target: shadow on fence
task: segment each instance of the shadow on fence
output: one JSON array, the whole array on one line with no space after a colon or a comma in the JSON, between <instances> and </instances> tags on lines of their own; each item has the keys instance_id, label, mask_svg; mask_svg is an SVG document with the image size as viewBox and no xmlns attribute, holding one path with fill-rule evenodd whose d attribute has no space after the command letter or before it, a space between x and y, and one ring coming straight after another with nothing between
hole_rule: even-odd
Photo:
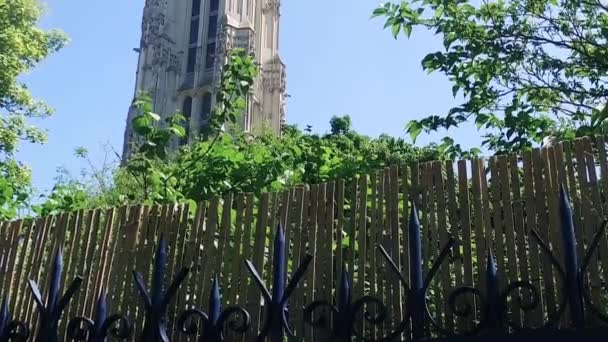
<instances>
[{"instance_id":1,"label":"shadow on fence","mask_svg":"<svg viewBox=\"0 0 608 342\"><path fill-rule=\"evenodd\" d=\"M268 288L251 261L245 261L251 277L260 290L265 312L263 323L259 330L252 327L248 310L242 306L232 306L222 311L219 280L214 279L207 309L184 307L174 308L183 311L173 323L167 313L191 269L183 267L169 283L167 244L162 234L157 247L149 290L144 274L133 272L135 286L141 298L141 322L133 322L128 315L108 315L105 291L100 292L94 317L61 318L84 279L78 276L68 284L65 294L61 295L63 265L61 248L57 249L52 260L52 269L46 301L34 280L29 280L30 290L38 310L37 321L11 320L6 298L0 311L0 341L25 341L31 338L36 342L77 341L105 341L109 338L128 340L163 342L183 340L182 336L190 336L204 342L243 341L242 335L251 331L254 341L304 341L291 328L289 312L303 311L302 319L317 335L321 341L411 341L509 340L531 341L539 339L566 340L598 340L608 338L607 317L604 310L592 301L587 284L588 267L606 231L607 221L597 231L584 256L579 262L573 215L566 190L561 187L559 205L563 261L558 260L548 243L534 229L529 233L542 252L550 259L562 289L556 312L546 318L541 326L533 329L519 324L511 318L515 311L531 312L541 305L541 290L530 281L516 280L501 287L501 276L490 245L486 253L485 288L466 286L457 288L442 299L465 328L456 332L442 326L430 310L429 291L431 282L456 245L455 239L449 239L426 274L423 269L421 229L416 206L412 207L409 224L409 274L404 274L385 248L379 244L377 249L406 293L404 318L396 324L388 324L391 305L374 296L353 297L351 279L346 266L342 265L341 280L334 297L315 301L302 308L288 308L288 299L295 293L313 258L310 254L304 257L288 282L287 277L287 244L283 228L277 228L273 245L272 288ZM68 325L64 336L60 327L62 320ZM331 279L322 286L332 286ZM134 326L143 326L137 333Z\"/></svg>"}]
</instances>

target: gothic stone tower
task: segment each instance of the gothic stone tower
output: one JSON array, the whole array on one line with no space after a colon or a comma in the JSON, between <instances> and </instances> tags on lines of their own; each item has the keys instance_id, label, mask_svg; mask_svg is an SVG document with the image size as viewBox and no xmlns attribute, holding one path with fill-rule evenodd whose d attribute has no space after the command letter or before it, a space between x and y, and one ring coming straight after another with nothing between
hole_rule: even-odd
<instances>
[{"instance_id":1,"label":"gothic stone tower","mask_svg":"<svg viewBox=\"0 0 608 342\"><path fill-rule=\"evenodd\" d=\"M234 48L243 48L253 53L260 66L260 74L249 97L246 111L242 116L242 128L248 132L265 127L279 133L284 117L285 67L278 54L280 6L280 0L146 0L143 16L141 42L138 50L139 56L135 92L145 92L152 97L154 111L163 117L180 112L188 119L187 131L190 141L197 138L208 123L214 100L222 65L226 62L226 52ZM130 154L134 136L131 125L132 118L137 115L137 110L131 108L128 114L123 152L124 158Z\"/></svg>"}]
</instances>

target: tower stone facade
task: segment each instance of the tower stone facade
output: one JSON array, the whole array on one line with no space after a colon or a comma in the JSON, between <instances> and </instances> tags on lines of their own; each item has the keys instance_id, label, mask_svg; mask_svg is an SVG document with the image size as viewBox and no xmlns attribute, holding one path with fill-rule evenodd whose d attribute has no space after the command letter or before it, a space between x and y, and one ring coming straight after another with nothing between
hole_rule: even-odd
<instances>
[{"instance_id":1,"label":"tower stone facade","mask_svg":"<svg viewBox=\"0 0 608 342\"><path fill-rule=\"evenodd\" d=\"M136 50L139 54L135 89L137 93L144 92L151 96L155 113L164 118L177 112L183 113L187 120L188 141L195 141L208 123L213 106L222 66L227 61L226 53L233 48L243 48L253 53L260 66L260 74L249 96L246 110L242 116L241 129L254 132L264 127L270 129L278 134L284 121L285 67L279 56L280 0L146 0L143 15L140 47ZM130 155L135 136L130 123L138 110L130 107L126 124L123 157Z\"/></svg>"}]
</instances>

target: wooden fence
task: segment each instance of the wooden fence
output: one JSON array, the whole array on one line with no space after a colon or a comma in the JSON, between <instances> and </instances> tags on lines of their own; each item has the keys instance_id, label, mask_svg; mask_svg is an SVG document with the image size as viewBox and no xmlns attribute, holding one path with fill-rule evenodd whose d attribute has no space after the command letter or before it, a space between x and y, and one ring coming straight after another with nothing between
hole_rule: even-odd
<instances>
[{"instance_id":1,"label":"wooden fence","mask_svg":"<svg viewBox=\"0 0 608 342\"><path fill-rule=\"evenodd\" d=\"M64 247L65 281L81 274L86 281L67 311L67 317L91 314L97 294L104 288L108 292L112 310L135 317L141 314L139 298L135 294L131 271L138 270L149 276L156 241L161 233L169 240L169 269L173 275L181 265L192 266L192 272L178 296L176 308L194 305L205 307L212 279L217 274L220 278L224 305L240 304L251 312L254 327L260 326L260 294L245 270L244 259L250 259L270 284L271 240L278 223L285 225L289 244L289 270L307 253L316 257L290 304L290 318L300 336L313 341L309 328L304 328L301 308L314 300L332 298L338 276L345 266L353 278L354 297L370 293L384 300L395 322L401 320L405 307L405 291L374 246L381 243L408 277L408 238L406 226L412 198L421 214L425 266L427 270L443 245L453 236L459 245L440 270L429 292L432 312L440 324L451 330L458 330L468 323L455 317L445 303L450 290L463 285L484 286L485 261L488 247L495 253L503 284L520 279L530 281L542 289L542 307L530 312L511 310L512 319L528 326L538 326L554 313L563 294L556 271L528 233L535 228L560 256L561 243L558 209L559 185L567 186L574 208L578 251L582 256L608 209L608 178L599 176L608 173L608 161L603 137L586 138L547 149L537 149L523 154L494 157L487 161L434 162L392 167L347 181L341 180L265 194L258 198L251 194L230 195L201 203L194 209L187 205L143 206L75 212L37 219L1 223L0 228L0 295L8 296L14 317L29 321L36 315L26 282L30 278L48 285L50 258L53 250L60 245ZM608 279L608 242L605 235L590 267L590 291L596 304L603 300L602 287ZM531 294L522 293L524 300Z\"/></svg>"}]
</instances>

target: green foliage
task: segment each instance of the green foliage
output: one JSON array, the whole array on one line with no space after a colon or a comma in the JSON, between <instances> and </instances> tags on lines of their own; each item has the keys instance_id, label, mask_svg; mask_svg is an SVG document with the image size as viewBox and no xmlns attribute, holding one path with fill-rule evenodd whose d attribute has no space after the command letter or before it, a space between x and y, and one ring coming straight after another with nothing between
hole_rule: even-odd
<instances>
[{"instance_id":1,"label":"green foliage","mask_svg":"<svg viewBox=\"0 0 608 342\"><path fill-rule=\"evenodd\" d=\"M137 138L136 153L119 168L112 170L104 166L96 168L88 158L87 149L77 148L75 154L89 163L88 178L60 182L45 202L35 210L41 215L74 208L114 206L137 203L158 204L189 201L193 203L231 192L253 192L278 191L287 187L305 183L318 183L338 178L348 178L387 166L420 160L438 159L436 149L415 147L402 140L383 135L375 139L361 135L352 130L350 116L334 117L330 121L331 133L323 135L313 134L310 126L303 131L294 126L285 126L281 136L263 131L255 135L237 130L238 116L246 109L246 97L257 73L252 57L240 50L231 52L229 63L224 67L216 107L212 112L211 127L205 137L171 152L172 142L184 138L183 117L177 114L168 118L162 125L160 116L154 113L149 96L142 95L134 101L140 113L132 122ZM88 198L81 198L82 192L89 194ZM234 126L225 131L224 126Z\"/></svg>"},{"instance_id":2,"label":"green foliage","mask_svg":"<svg viewBox=\"0 0 608 342\"><path fill-rule=\"evenodd\" d=\"M53 203L46 205L55 208L62 208L54 201L66 192L66 182L72 193L84 188L91 197L72 206L104 207L138 203L159 204L188 201L192 203L233 192L250 192L258 194L268 191L279 191L288 187L308 183L318 183L338 178L350 179L357 174L364 174L391 165L436 159L440 156L435 148L417 148L403 140L384 135L377 138L371 138L357 133L349 129L347 133L314 134L301 130L294 126L286 126L281 137L269 133L254 136L243 132L224 134L214 141L200 141L183 147L163 160L157 159L150 161L146 169L134 170L139 164L126 164L112 171L106 168L106 176L101 176L99 172L89 172L96 177L90 177L86 180L65 182L55 190L61 193L49 197ZM107 179L110 173L114 183L100 192L101 184L97 179Z\"/></svg>"},{"instance_id":3,"label":"green foliage","mask_svg":"<svg viewBox=\"0 0 608 342\"><path fill-rule=\"evenodd\" d=\"M350 116L346 115L342 117L333 116L330 121L331 133L334 134L345 134L350 132L352 128L352 125Z\"/></svg>"},{"instance_id":4,"label":"green foliage","mask_svg":"<svg viewBox=\"0 0 608 342\"><path fill-rule=\"evenodd\" d=\"M57 31L45 31L36 27L42 12L37 0L0 0L0 220L12 219L17 215L18 211L26 206L31 192L31 183L30 170L14 158L21 140L32 143L44 143L46 139L44 132L29 123L29 119L48 116L52 113L51 109L42 102L34 99L25 85L19 82L18 77L32 68L50 54L61 48L66 41L65 35Z\"/></svg>"},{"instance_id":5,"label":"green foliage","mask_svg":"<svg viewBox=\"0 0 608 342\"><path fill-rule=\"evenodd\" d=\"M592 133L606 133L608 112L602 109L606 105L608 66L608 7L599 0L542 0L478 1L410 0L397 3L389 2L377 8L372 15L386 18L385 27L390 29L396 38L402 33L409 37L415 28L427 29L442 37L444 50L427 54L422 61L422 68L430 72L438 71L446 75L452 84L453 95L464 97L464 102L444 115L432 115L421 120L411 121L405 128L414 140L421 133L458 127L466 122L474 123L483 133L483 146L499 153L529 148L550 134L564 139Z\"/></svg>"},{"instance_id":6,"label":"green foliage","mask_svg":"<svg viewBox=\"0 0 608 342\"><path fill-rule=\"evenodd\" d=\"M68 184L59 184L55 185L51 193L42 204L33 206L34 212L39 216L55 215L64 212L68 212L86 208L90 196L83 185L78 183L70 183Z\"/></svg>"},{"instance_id":7,"label":"green foliage","mask_svg":"<svg viewBox=\"0 0 608 342\"><path fill-rule=\"evenodd\" d=\"M213 111L208 129L207 136L218 136L222 127L226 124L230 124L234 125L238 123L239 118L246 108L247 96L259 72L252 56L242 49L234 49L229 54L229 60L223 67L219 90L216 95L216 106Z\"/></svg>"}]
</instances>

